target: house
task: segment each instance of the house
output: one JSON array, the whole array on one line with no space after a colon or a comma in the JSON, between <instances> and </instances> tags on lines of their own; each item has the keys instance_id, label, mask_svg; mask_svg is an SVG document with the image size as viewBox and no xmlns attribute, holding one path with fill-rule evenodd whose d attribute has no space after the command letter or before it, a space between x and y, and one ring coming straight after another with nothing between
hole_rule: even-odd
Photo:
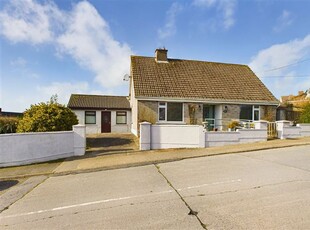
<instances>
[{"instance_id":1,"label":"house","mask_svg":"<svg viewBox=\"0 0 310 230\"><path fill-rule=\"evenodd\" d=\"M130 91L129 95L132 112L132 123L131 132L138 136L140 122L147 121L153 124L201 124L207 121L209 129L220 130L226 130L228 125L233 119L253 121L254 120L266 119L272 121L276 120L276 109L279 102L247 65L221 63L191 60L173 59L167 57L168 50L164 49L156 49L155 53L155 57L131 56Z\"/></svg>"},{"instance_id":2,"label":"house","mask_svg":"<svg viewBox=\"0 0 310 230\"><path fill-rule=\"evenodd\" d=\"M304 106L308 103L310 103L310 89L306 91L299 91L297 95L295 95L281 96L281 100L280 98L281 103L277 111L277 118L278 120L282 120L297 121L299 117L303 107Z\"/></svg>"},{"instance_id":3,"label":"house","mask_svg":"<svg viewBox=\"0 0 310 230\"><path fill-rule=\"evenodd\" d=\"M72 94L69 101L68 106L77 116L80 124L86 125L86 134L107 133L126 133L130 132L131 118L131 111L129 102L126 96L114 96L92 95Z\"/></svg>"},{"instance_id":4,"label":"house","mask_svg":"<svg viewBox=\"0 0 310 230\"><path fill-rule=\"evenodd\" d=\"M23 115L23 113L16 112L12 112L2 111L2 108L0 108L0 116L11 117L22 117Z\"/></svg>"}]
</instances>

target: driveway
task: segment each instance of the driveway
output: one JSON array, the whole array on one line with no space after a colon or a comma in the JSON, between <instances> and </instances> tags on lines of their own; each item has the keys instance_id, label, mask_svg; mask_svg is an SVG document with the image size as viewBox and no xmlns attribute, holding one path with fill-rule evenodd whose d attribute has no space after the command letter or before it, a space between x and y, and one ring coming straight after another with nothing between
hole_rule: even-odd
<instances>
[{"instance_id":1,"label":"driveway","mask_svg":"<svg viewBox=\"0 0 310 230\"><path fill-rule=\"evenodd\" d=\"M138 139L135 135L126 133L117 134L107 133L101 133L103 134L98 134L88 135L87 138L87 149L86 154L89 155L98 155L115 153L135 151L139 149Z\"/></svg>"}]
</instances>

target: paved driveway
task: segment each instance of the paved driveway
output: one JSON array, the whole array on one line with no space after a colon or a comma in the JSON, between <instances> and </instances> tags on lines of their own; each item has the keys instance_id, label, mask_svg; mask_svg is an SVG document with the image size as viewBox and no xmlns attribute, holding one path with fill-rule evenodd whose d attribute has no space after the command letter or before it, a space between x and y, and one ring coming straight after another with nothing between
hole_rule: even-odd
<instances>
[{"instance_id":1,"label":"paved driveway","mask_svg":"<svg viewBox=\"0 0 310 230\"><path fill-rule=\"evenodd\" d=\"M152 229L310 229L310 151L309 146L295 147L263 151L198 158L162 164L64 176L54 177L49 178L7 209L0 214L0 229Z\"/></svg>"},{"instance_id":2,"label":"paved driveway","mask_svg":"<svg viewBox=\"0 0 310 230\"><path fill-rule=\"evenodd\" d=\"M131 134L123 133L119 134L109 133L103 133L101 134L88 135L87 138L87 150L86 154L97 155L108 154L122 152L126 151L128 152L138 150L138 139L135 135Z\"/></svg>"}]
</instances>

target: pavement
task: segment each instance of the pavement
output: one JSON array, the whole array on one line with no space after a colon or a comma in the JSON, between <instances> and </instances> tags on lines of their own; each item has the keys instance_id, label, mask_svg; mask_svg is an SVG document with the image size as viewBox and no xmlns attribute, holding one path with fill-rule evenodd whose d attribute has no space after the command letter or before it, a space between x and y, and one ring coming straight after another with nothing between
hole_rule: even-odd
<instances>
[{"instance_id":1,"label":"pavement","mask_svg":"<svg viewBox=\"0 0 310 230\"><path fill-rule=\"evenodd\" d=\"M96 149L95 155L92 150L88 150L84 156L78 157L73 157L62 160L16 167L0 168L0 181L13 180L22 180L20 179L36 176L53 176L73 174L88 172L94 172L98 171L147 165L168 162L179 161L185 159L202 157L226 154L247 152L271 149L297 146L310 145L310 137L305 137L301 138L282 140L270 140L266 142L262 142L215 147L194 149L174 149L160 150L140 151L133 148L126 150L119 149L119 151L112 150L109 152L102 148L102 154L100 154L100 149ZM0 184L0 195L2 189Z\"/></svg>"}]
</instances>

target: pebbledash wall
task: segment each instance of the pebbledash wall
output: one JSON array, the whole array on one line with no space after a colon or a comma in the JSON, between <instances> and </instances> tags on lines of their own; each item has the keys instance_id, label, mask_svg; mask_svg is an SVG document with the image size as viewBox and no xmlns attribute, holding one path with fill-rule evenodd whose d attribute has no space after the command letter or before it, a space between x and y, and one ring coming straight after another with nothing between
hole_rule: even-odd
<instances>
[{"instance_id":1,"label":"pebbledash wall","mask_svg":"<svg viewBox=\"0 0 310 230\"><path fill-rule=\"evenodd\" d=\"M242 129L231 132L224 131L210 132L205 131L203 127L198 125L153 125L148 122L144 122L140 123L140 149L143 150L157 149L176 148L202 148L209 147L230 145L242 143L248 143L266 141L268 137L267 130L268 121L254 121L255 127L254 129ZM291 126L289 121L277 121L277 126L278 138L284 139L300 137L310 136L310 124L298 124L295 126Z\"/></svg>"},{"instance_id":2,"label":"pebbledash wall","mask_svg":"<svg viewBox=\"0 0 310 230\"><path fill-rule=\"evenodd\" d=\"M80 156L85 154L86 144L86 140L85 125L73 125L73 131L34 133L3 134L0 135L0 167L15 166L47 161L74 156Z\"/></svg>"}]
</instances>

